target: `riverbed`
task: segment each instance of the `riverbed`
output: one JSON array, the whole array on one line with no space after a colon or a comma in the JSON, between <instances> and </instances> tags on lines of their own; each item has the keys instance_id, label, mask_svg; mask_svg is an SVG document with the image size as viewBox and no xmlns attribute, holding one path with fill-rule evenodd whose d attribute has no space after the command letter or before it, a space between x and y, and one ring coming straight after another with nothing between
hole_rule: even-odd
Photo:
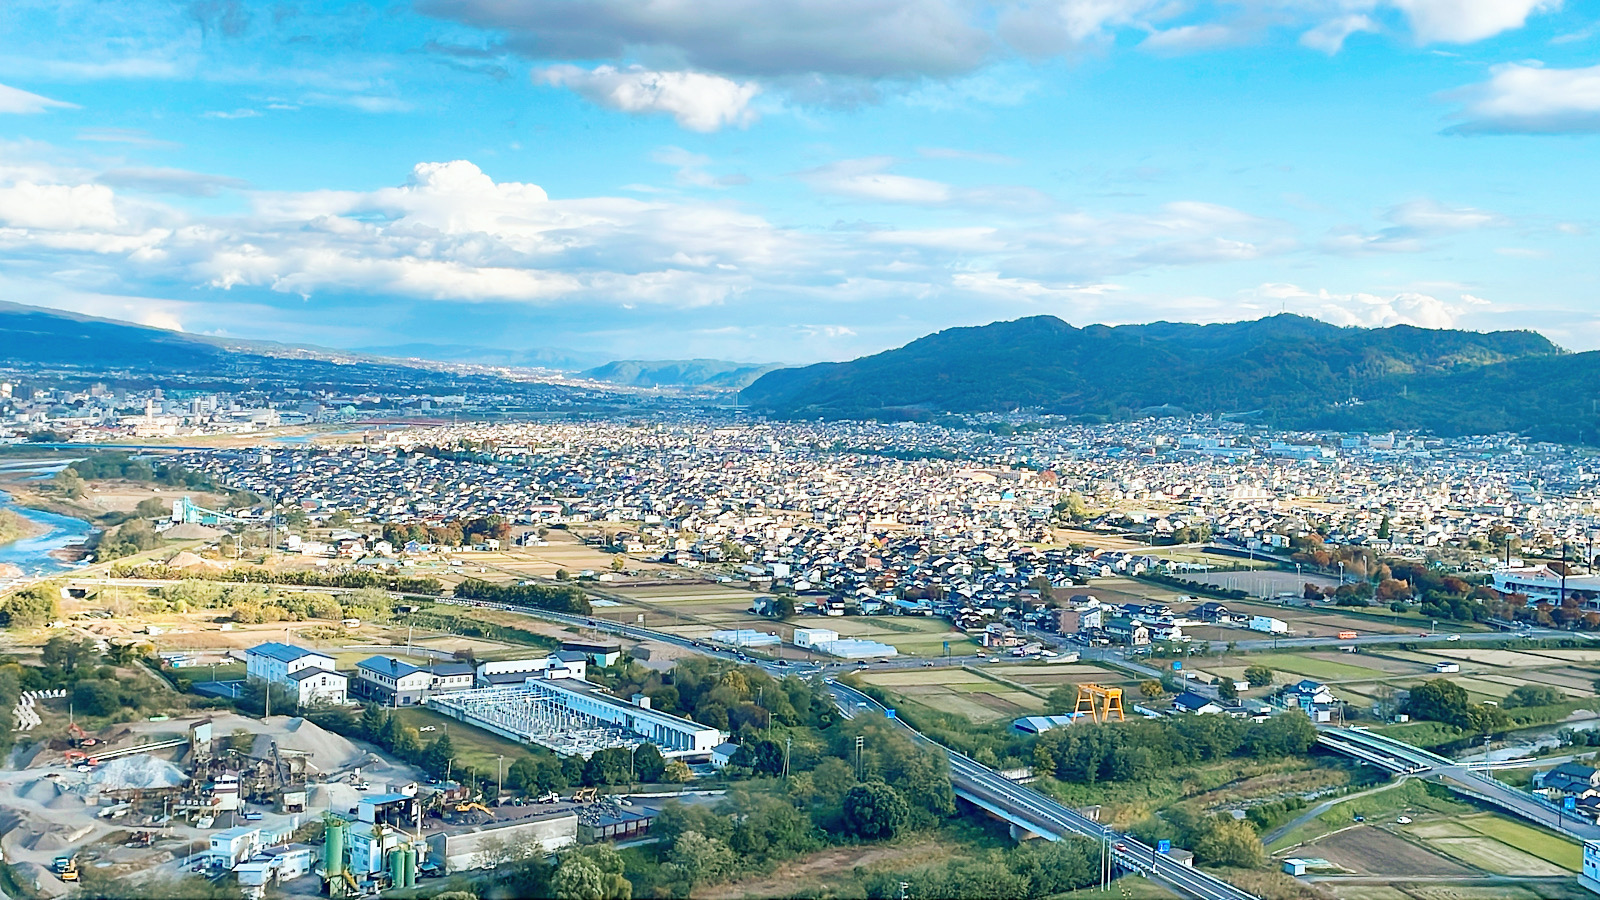
<instances>
[{"instance_id":1,"label":"riverbed","mask_svg":"<svg viewBox=\"0 0 1600 900\"><path fill-rule=\"evenodd\" d=\"M93 531L93 525L83 520L19 506L13 503L9 493L0 490L0 508L7 509L45 529L42 533L0 546L0 563L16 566L24 577L54 574L76 568L73 564L64 562L50 554L65 548L83 543Z\"/></svg>"}]
</instances>

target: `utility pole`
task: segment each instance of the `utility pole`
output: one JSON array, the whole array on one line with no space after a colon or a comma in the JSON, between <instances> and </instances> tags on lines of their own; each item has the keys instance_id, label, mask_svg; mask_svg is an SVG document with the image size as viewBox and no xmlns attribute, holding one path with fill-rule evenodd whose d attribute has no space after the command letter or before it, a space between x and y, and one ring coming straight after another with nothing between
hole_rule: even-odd
<instances>
[{"instance_id":1,"label":"utility pole","mask_svg":"<svg viewBox=\"0 0 1600 900\"><path fill-rule=\"evenodd\" d=\"M862 776L862 758L864 746L864 736L857 736L855 739L856 761L856 776L859 782Z\"/></svg>"},{"instance_id":2,"label":"utility pole","mask_svg":"<svg viewBox=\"0 0 1600 900\"><path fill-rule=\"evenodd\" d=\"M497 755L497 792L496 799L498 803L501 794L503 794L503 765L504 755Z\"/></svg>"}]
</instances>

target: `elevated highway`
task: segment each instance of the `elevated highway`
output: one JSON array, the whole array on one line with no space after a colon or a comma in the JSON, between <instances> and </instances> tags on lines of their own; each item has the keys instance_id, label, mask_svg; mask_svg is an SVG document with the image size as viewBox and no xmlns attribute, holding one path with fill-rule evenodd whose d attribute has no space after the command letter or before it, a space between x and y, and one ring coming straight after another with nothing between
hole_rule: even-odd
<instances>
[{"instance_id":1,"label":"elevated highway","mask_svg":"<svg viewBox=\"0 0 1600 900\"><path fill-rule=\"evenodd\" d=\"M1508 785L1483 772L1477 764L1464 764L1384 735L1362 729L1328 727L1319 729L1318 745L1398 774L1407 774L1436 781L1458 793L1516 816L1560 832L1580 841L1600 840L1600 825L1567 813L1560 807L1541 797Z\"/></svg>"},{"instance_id":2,"label":"elevated highway","mask_svg":"<svg viewBox=\"0 0 1600 900\"><path fill-rule=\"evenodd\" d=\"M1183 896L1205 900L1259 900L1255 896L1201 870L1179 864L1147 844L1110 829L1029 788L1015 784L992 769L935 742L898 719L887 719L887 710L869 695L827 678L826 684L845 715L852 717L866 710L895 724L917 742L944 752L950 762L952 786L958 797L1001 818L1021 830L1053 841L1074 834L1109 843L1114 863L1124 871L1140 873ZM680 646L706 656L736 660L736 653L702 645L679 635L593 617L470 600L449 600L450 604L500 609L640 640L650 640ZM762 661L751 660L779 678L793 671Z\"/></svg>"}]
</instances>

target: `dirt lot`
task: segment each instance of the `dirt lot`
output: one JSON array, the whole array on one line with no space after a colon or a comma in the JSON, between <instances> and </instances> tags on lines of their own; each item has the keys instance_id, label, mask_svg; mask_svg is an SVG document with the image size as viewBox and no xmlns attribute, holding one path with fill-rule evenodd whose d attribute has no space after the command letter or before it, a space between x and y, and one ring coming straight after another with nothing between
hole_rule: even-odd
<instances>
[{"instance_id":1,"label":"dirt lot","mask_svg":"<svg viewBox=\"0 0 1600 900\"><path fill-rule=\"evenodd\" d=\"M1319 856L1342 868L1357 874L1460 877L1476 874L1473 870L1446 857L1420 847L1384 830L1368 825L1361 825L1339 832L1317 841L1297 853Z\"/></svg>"}]
</instances>

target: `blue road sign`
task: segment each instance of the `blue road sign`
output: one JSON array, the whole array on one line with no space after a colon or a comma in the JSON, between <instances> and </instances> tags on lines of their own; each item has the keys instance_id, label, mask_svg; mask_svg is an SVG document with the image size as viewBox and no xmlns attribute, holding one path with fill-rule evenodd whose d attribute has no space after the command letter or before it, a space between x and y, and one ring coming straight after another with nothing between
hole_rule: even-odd
<instances>
[{"instance_id":1,"label":"blue road sign","mask_svg":"<svg viewBox=\"0 0 1600 900\"><path fill-rule=\"evenodd\" d=\"M1172 666L1173 671L1182 671L1182 661L1173 661Z\"/></svg>"},{"instance_id":2,"label":"blue road sign","mask_svg":"<svg viewBox=\"0 0 1600 900\"><path fill-rule=\"evenodd\" d=\"M1569 796L1564 798L1564 809L1570 811L1575 809L1575 803L1576 797Z\"/></svg>"},{"instance_id":3,"label":"blue road sign","mask_svg":"<svg viewBox=\"0 0 1600 900\"><path fill-rule=\"evenodd\" d=\"M887 719L896 719L896 713L895 709L891 708L886 708L885 712Z\"/></svg>"},{"instance_id":4,"label":"blue road sign","mask_svg":"<svg viewBox=\"0 0 1600 900\"><path fill-rule=\"evenodd\" d=\"M1163 854L1169 854L1171 847L1171 841L1164 839L1158 841L1157 848L1158 853Z\"/></svg>"}]
</instances>

